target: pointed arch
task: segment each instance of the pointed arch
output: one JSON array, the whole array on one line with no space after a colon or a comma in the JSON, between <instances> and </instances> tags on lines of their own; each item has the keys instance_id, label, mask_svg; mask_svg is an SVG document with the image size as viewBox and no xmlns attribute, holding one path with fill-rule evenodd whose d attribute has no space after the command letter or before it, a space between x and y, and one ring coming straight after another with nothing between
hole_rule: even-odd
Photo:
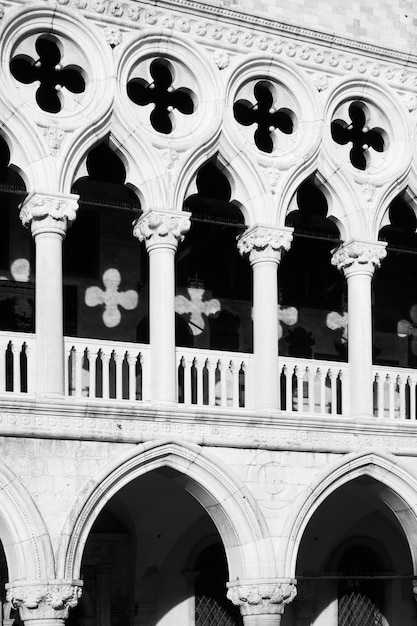
<instances>
[{"instance_id":1,"label":"pointed arch","mask_svg":"<svg viewBox=\"0 0 417 626\"><path fill-rule=\"evenodd\" d=\"M4 547L9 575L9 581L15 582L23 580L45 580L55 578L55 568L53 552L49 534L41 514L29 493L9 467L4 462L0 460L0 539Z\"/></svg>"},{"instance_id":2,"label":"pointed arch","mask_svg":"<svg viewBox=\"0 0 417 626\"><path fill-rule=\"evenodd\" d=\"M317 476L312 484L305 487L293 504L282 533L281 544L277 559L278 568L283 570L278 574L294 577L299 547L305 530L310 520L319 507L332 493L345 484L361 476L367 476L375 480L382 485L380 497L391 510L398 520L403 530L408 543L413 564L414 572L417 568L417 478L401 465L398 458L390 454L373 450L364 452L348 454L329 466Z\"/></svg>"},{"instance_id":3,"label":"pointed arch","mask_svg":"<svg viewBox=\"0 0 417 626\"><path fill-rule=\"evenodd\" d=\"M79 495L73 506L61 535L62 540L59 555L59 573L64 578L78 574L85 544L94 521L107 502L125 485L147 473L162 467L169 467L183 477L183 486L202 506L215 523L225 548L228 563L230 580L273 577L275 573L275 562L272 544L265 521L256 503L241 481L220 460L211 458L210 454L196 444L174 441L140 444L96 475Z\"/></svg>"}]
</instances>

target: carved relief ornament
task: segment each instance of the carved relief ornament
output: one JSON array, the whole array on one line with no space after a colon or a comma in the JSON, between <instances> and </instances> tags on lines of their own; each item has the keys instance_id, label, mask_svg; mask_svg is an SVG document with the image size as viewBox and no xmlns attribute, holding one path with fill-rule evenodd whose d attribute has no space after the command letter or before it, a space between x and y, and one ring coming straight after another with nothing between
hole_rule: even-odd
<instances>
[{"instance_id":1,"label":"carved relief ornament","mask_svg":"<svg viewBox=\"0 0 417 626\"><path fill-rule=\"evenodd\" d=\"M74 195L54 195L34 192L28 196L22 205L20 212L20 218L24 226L31 226L33 235L40 230L47 231L59 231L65 234L68 224L75 220L78 207L78 196Z\"/></svg>"},{"instance_id":2,"label":"carved relief ornament","mask_svg":"<svg viewBox=\"0 0 417 626\"><path fill-rule=\"evenodd\" d=\"M261 584L250 584L234 585L229 587L227 594L228 599L235 605L239 607L242 616L249 615L277 614L282 615L286 605L292 602L296 596L297 592L295 581L288 581L286 582L276 582Z\"/></svg>"},{"instance_id":3,"label":"carved relief ornament","mask_svg":"<svg viewBox=\"0 0 417 626\"><path fill-rule=\"evenodd\" d=\"M190 220L190 213L183 212L179 213L151 209L139 217L135 223L133 233L141 242L144 241L148 250L157 245L164 245L176 249L179 242L183 240L191 225Z\"/></svg>"},{"instance_id":4,"label":"carved relief ornament","mask_svg":"<svg viewBox=\"0 0 417 626\"><path fill-rule=\"evenodd\" d=\"M264 226L254 226L244 233L239 239L237 244L239 251L242 255L249 254L249 259L252 264L264 260L273 260L279 263L281 259L283 252L288 251L291 245L293 228L279 228Z\"/></svg>"},{"instance_id":5,"label":"carved relief ornament","mask_svg":"<svg viewBox=\"0 0 417 626\"><path fill-rule=\"evenodd\" d=\"M7 589L7 601L11 603L14 608L19 609L20 616L23 621L31 619L67 619L70 609L76 607L82 592L82 581L72 582L61 581L57 583L41 584L9 585Z\"/></svg>"},{"instance_id":6,"label":"carved relief ornament","mask_svg":"<svg viewBox=\"0 0 417 626\"><path fill-rule=\"evenodd\" d=\"M373 274L374 270L380 266L381 262L386 256L386 243L382 242L369 242L357 240L353 240L342 245L333 252L331 260L332 264L347 275L360 271L364 271Z\"/></svg>"}]
</instances>

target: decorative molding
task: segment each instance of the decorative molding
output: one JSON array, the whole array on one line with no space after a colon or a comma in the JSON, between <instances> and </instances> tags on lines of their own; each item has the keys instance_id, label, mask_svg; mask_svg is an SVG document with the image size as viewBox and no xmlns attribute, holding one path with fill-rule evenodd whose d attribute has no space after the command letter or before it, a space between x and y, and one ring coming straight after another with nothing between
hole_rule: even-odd
<instances>
[{"instance_id":1,"label":"decorative molding","mask_svg":"<svg viewBox=\"0 0 417 626\"><path fill-rule=\"evenodd\" d=\"M279 263L281 259L283 252L288 251L291 245L293 228L280 228L258 225L252 227L239 238L237 245L240 253L243 255L249 254L251 264L264 260L273 260Z\"/></svg>"},{"instance_id":2,"label":"decorative molding","mask_svg":"<svg viewBox=\"0 0 417 626\"><path fill-rule=\"evenodd\" d=\"M135 223L133 233L141 242L144 240L148 250L157 245L164 245L176 249L179 242L183 240L191 225L190 218L190 213L183 212L179 213L151 209L139 217Z\"/></svg>"},{"instance_id":3,"label":"decorative molding","mask_svg":"<svg viewBox=\"0 0 417 626\"><path fill-rule=\"evenodd\" d=\"M138 443L172 437L210 447L230 447L266 450L286 450L328 452L343 454L371 448L412 457L417 456L417 433L414 422L407 420L384 420L373 418L357 420L340 416L330 421L329 416L317 417L309 416L294 422L293 414L285 415L278 411L271 416L257 412L255 421L253 411L236 411L213 407L199 410L195 405L189 410L176 407L171 411L158 409L159 421L155 420L156 405L142 402L131 403L112 401L89 401L66 398L62 405L37 401L35 410L32 396L28 396L26 413L24 410L25 404L20 397L18 410L3 402L3 410L0 414L0 436L22 438L55 438L69 440Z\"/></svg>"},{"instance_id":4,"label":"decorative molding","mask_svg":"<svg viewBox=\"0 0 417 626\"><path fill-rule=\"evenodd\" d=\"M386 256L386 242L369 242L357 240L352 240L343 244L332 253L331 262L339 270L345 272L346 275L355 273L357 271L361 272L365 271L373 274L374 270L379 267L381 262Z\"/></svg>"},{"instance_id":5,"label":"decorative molding","mask_svg":"<svg viewBox=\"0 0 417 626\"><path fill-rule=\"evenodd\" d=\"M73 194L64 195L60 194L53 195L44 193L32 192L23 203L20 212L20 217L22 224L26 226L31 225L32 233L35 234L41 230L58 230L65 233L68 224L75 220L78 207L78 196Z\"/></svg>"},{"instance_id":6,"label":"decorative molding","mask_svg":"<svg viewBox=\"0 0 417 626\"><path fill-rule=\"evenodd\" d=\"M257 583L230 585L227 593L227 598L235 605L239 607L242 616L253 615L265 615L274 614L282 615L286 605L292 602L297 594L297 590L295 581L278 582L272 582L262 583L261 581Z\"/></svg>"},{"instance_id":7,"label":"decorative molding","mask_svg":"<svg viewBox=\"0 0 417 626\"><path fill-rule=\"evenodd\" d=\"M6 585L7 593L7 601L11 603L14 608L19 609L20 616L23 621L35 619L67 619L70 609L76 607L82 592L82 581L61 581L45 584L36 581L31 583L13 583Z\"/></svg>"}]
</instances>

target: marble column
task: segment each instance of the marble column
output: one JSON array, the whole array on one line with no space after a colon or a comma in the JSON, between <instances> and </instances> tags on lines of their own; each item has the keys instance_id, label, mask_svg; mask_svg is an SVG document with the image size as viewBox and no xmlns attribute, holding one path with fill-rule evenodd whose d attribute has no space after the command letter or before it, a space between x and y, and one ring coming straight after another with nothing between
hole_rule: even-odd
<instances>
[{"instance_id":1,"label":"marble column","mask_svg":"<svg viewBox=\"0 0 417 626\"><path fill-rule=\"evenodd\" d=\"M81 595L82 585L82 581L55 581L47 584L34 581L17 584L13 584L6 585L7 592L7 600L11 603L13 607L19 610L20 617L26 626L64 626L66 620L69 614L70 609L75 608Z\"/></svg>"},{"instance_id":2,"label":"marble column","mask_svg":"<svg viewBox=\"0 0 417 626\"><path fill-rule=\"evenodd\" d=\"M36 257L35 317L36 347L36 360L35 365L36 379L35 392L41 395L60 396L64 395L64 357L63 319L62 243L69 224L75 219L78 206L78 196L74 195L51 194L32 192L21 206L20 217L23 224L30 227L35 243Z\"/></svg>"},{"instance_id":3,"label":"marble column","mask_svg":"<svg viewBox=\"0 0 417 626\"><path fill-rule=\"evenodd\" d=\"M253 273L253 341L254 363L254 387L255 409L278 409L280 384L278 360L278 292L277 269L283 253L289 249L292 241L293 228L276 228L268 226L254 225L238 239L238 248L242 255L248 254Z\"/></svg>"},{"instance_id":4,"label":"marble column","mask_svg":"<svg viewBox=\"0 0 417 626\"><path fill-rule=\"evenodd\" d=\"M281 618L286 606L296 598L296 581L292 580L285 580L283 581L264 581L236 584L229 583L227 595L228 599L234 604L239 607L243 620L244 626L279 626Z\"/></svg>"},{"instance_id":5,"label":"marble column","mask_svg":"<svg viewBox=\"0 0 417 626\"><path fill-rule=\"evenodd\" d=\"M151 399L157 402L172 403L177 401L177 380L175 338L175 255L179 242L183 240L190 227L190 214L185 212L173 213L175 212L152 209L140 216L134 226L134 234L140 241L144 241L149 255L149 328L151 375Z\"/></svg>"},{"instance_id":6,"label":"marble column","mask_svg":"<svg viewBox=\"0 0 417 626\"><path fill-rule=\"evenodd\" d=\"M333 252L332 264L344 272L347 280L348 296L348 353L350 384L350 412L352 416L373 416L373 386L372 363L373 346L372 335L372 279L374 272L386 255L386 243L352 240L343 244Z\"/></svg>"}]
</instances>

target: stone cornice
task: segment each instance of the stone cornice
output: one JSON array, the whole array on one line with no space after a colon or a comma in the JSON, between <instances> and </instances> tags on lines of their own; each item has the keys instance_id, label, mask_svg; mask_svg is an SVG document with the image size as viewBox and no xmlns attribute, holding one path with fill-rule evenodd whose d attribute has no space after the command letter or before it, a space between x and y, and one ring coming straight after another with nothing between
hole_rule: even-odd
<instances>
[{"instance_id":1,"label":"stone cornice","mask_svg":"<svg viewBox=\"0 0 417 626\"><path fill-rule=\"evenodd\" d=\"M163 0L156 3L151 0L126 0L122 2L114 0L57 0L56 5L77 10L103 27L120 27L121 41L123 32L132 28L162 28L169 31L182 33L209 48L226 49L236 53L260 53L288 57L294 62L313 72L345 76L351 74L380 78L391 83L399 91L417 91L417 55L352 39L329 32L323 32L259 16L250 15L236 9L213 6L194 0ZM3 0L4 7L25 4L26 0Z\"/></svg>"},{"instance_id":2,"label":"stone cornice","mask_svg":"<svg viewBox=\"0 0 417 626\"><path fill-rule=\"evenodd\" d=\"M15 402L0 398L0 437L76 440L122 443L137 443L173 438L211 447L224 447L269 450L287 450L327 452L342 454L368 449L383 450L404 456L417 456L417 429L414 422L403 420L379 420L375 418L347 418L339 415L335 418L304 415L296 417L277 411L273 413L256 412L256 425L254 425L254 412L242 409L235 410L218 407L207 409L186 409L180 406L169 408L147 403L132 403L97 401L88 402L74 399L65 399L61 401L43 401L30 397L25 401L20 394Z\"/></svg>"}]
</instances>

